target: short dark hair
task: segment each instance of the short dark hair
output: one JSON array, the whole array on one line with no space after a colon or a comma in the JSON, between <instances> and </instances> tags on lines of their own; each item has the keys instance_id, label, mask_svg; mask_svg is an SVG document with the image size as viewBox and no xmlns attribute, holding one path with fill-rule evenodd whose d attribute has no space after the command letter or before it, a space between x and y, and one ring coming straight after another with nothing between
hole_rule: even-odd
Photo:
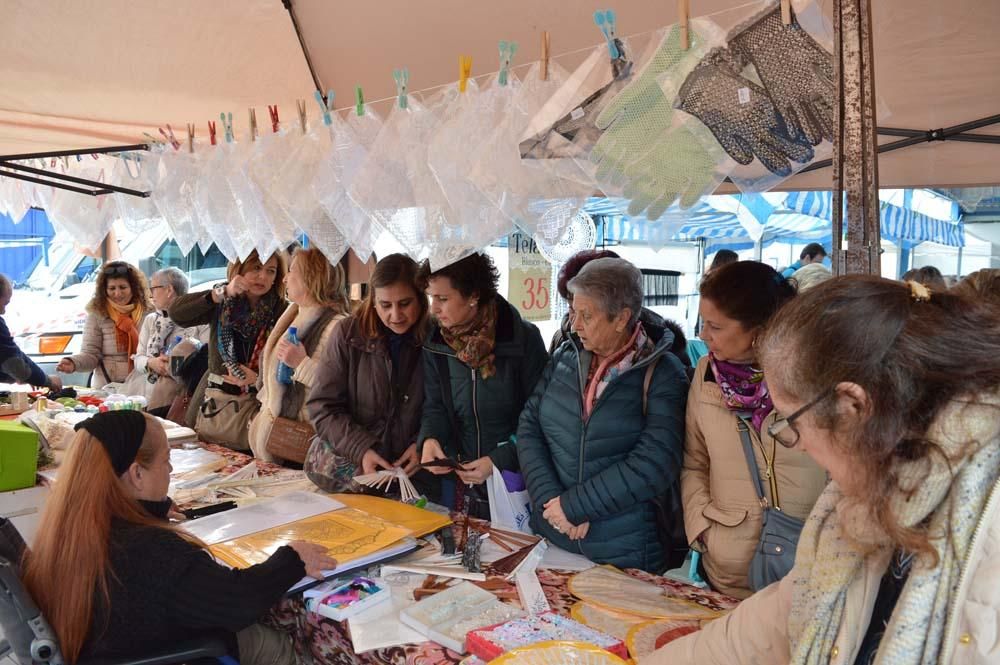
<instances>
[{"instance_id":1,"label":"short dark hair","mask_svg":"<svg viewBox=\"0 0 1000 665\"><path fill-rule=\"evenodd\" d=\"M768 264L752 261L739 261L710 272L703 280L700 287L701 297L710 301L728 317L740 322L746 330L764 326L779 309L796 294L795 288Z\"/></svg>"},{"instance_id":2,"label":"short dark hair","mask_svg":"<svg viewBox=\"0 0 1000 665\"><path fill-rule=\"evenodd\" d=\"M445 277L449 278L452 287L461 293L463 297L467 298L473 295L477 295L479 303L485 305L493 301L497 294L497 288L499 281L499 274L491 258L483 253L474 253L458 261L432 272L428 260L422 263L418 272L417 281L425 290L430 279Z\"/></svg>"},{"instance_id":3,"label":"short dark hair","mask_svg":"<svg viewBox=\"0 0 1000 665\"><path fill-rule=\"evenodd\" d=\"M564 300L568 301L572 298L568 288L569 281L573 279L587 263L596 259L605 258L620 258L618 254L610 250L602 249L591 249L578 252L569 258L565 264L560 268L557 279L557 291Z\"/></svg>"},{"instance_id":4,"label":"short dark hair","mask_svg":"<svg viewBox=\"0 0 1000 665\"><path fill-rule=\"evenodd\" d=\"M800 260L807 258L813 259L817 256L826 257L827 253L823 246L819 243L814 242L806 245L800 253Z\"/></svg>"},{"instance_id":5,"label":"short dark hair","mask_svg":"<svg viewBox=\"0 0 1000 665\"><path fill-rule=\"evenodd\" d=\"M713 271L723 266L739 261L739 256L735 251L727 249L721 249L716 252L708 271Z\"/></svg>"},{"instance_id":6,"label":"short dark hair","mask_svg":"<svg viewBox=\"0 0 1000 665\"><path fill-rule=\"evenodd\" d=\"M944 278L939 269L933 266L923 266L923 267L912 269L906 272L902 277L902 281L915 281L931 289L938 291L944 291L948 288Z\"/></svg>"}]
</instances>

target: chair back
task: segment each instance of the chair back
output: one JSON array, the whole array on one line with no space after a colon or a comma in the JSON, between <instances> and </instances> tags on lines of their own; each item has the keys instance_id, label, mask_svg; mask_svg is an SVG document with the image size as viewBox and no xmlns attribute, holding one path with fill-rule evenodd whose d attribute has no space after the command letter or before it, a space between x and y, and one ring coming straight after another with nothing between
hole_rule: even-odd
<instances>
[{"instance_id":1,"label":"chair back","mask_svg":"<svg viewBox=\"0 0 1000 665\"><path fill-rule=\"evenodd\" d=\"M0 626L16 660L22 665L41 663L53 665L62 665L63 661L54 633L20 580L16 567L4 557L0 556Z\"/></svg>"}]
</instances>

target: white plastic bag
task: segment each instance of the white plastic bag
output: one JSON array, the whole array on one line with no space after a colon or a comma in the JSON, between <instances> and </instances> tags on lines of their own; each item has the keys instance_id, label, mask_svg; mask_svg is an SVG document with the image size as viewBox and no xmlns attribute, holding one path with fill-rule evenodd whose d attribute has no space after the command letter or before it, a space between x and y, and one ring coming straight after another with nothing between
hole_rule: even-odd
<instances>
[{"instance_id":1,"label":"white plastic bag","mask_svg":"<svg viewBox=\"0 0 1000 665\"><path fill-rule=\"evenodd\" d=\"M532 533L529 523L531 510L531 503L527 490L513 491L508 490L507 485L501 471L494 466L492 476L486 480L490 507L490 518L493 525L507 528L530 534Z\"/></svg>"}]
</instances>

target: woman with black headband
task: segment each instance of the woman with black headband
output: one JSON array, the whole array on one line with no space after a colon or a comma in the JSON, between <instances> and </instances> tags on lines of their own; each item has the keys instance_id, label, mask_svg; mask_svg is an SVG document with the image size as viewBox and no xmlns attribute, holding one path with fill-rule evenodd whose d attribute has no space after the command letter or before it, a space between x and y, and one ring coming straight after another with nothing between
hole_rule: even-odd
<instances>
[{"instance_id":1,"label":"woman with black headband","mask_svg":"<svg viewBox=\"0 0 1000 665\"><path fill-rule=\"evenodd\" d=\"M278 549L267 561L244 570L234 570L216 563L199 541L172 526L167 518L172 502L166 497L171 469L170 451L163 429L153 417L132 410L100 413L80 424L44 512L33 550L24 557L24 583L58 636L64 658L71 664L84 657L138 656L207 633L231 633L232 650L242 663L295 663L295 655L289 636L257 622L303 575L319 576L336 565L321 546L297 541Z\"/></svg>"}]
</instances>

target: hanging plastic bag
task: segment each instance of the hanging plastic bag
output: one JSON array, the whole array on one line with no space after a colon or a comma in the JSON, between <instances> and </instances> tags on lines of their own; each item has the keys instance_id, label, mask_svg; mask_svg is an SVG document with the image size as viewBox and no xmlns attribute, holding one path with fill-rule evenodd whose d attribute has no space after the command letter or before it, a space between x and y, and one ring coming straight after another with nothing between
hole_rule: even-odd
<instances>
[{"instance_id":1,"label":"hanging plastic bag","mask_svg":"<svg viewBox=\"0 0 1000 665\"><path fill-rule=\"evenodd\" d=\"M151 192L149 198L117 192L110 195L117 209L117 213L126 229L138 233L152 228L163 222L163 218L152 199L152 192L158 187L160 175L160 163L163 150L172 148L161 148L153 145L149 151L136 151L119 155L118 160L113 172L113 181L116 185L142 192Z\"/></svg>"},{"instance_id":2,"label":"hanging plastic bag","mask_svg":"<svg viewBox=\"0 0 1000 665\"><path fill-rule=\"evenodd\" d=\"M490 516L491 524L527 533L533 533L530 527L531 501L520 473L501 471L494 466L492 474L486 481L490 508Z\"/></svg>"},{"instance_id":3,"label":"hanging plastic bag","mask_svg":"<svg viewBox=\"0 0 1000 665\"><path fill-rule=\"evenodd\" d=\"M195 143L196 152L177 151L161 149L162 155L159 164L159 180L150 197L159 214L166 222L181 253L187 256L198 242L201 225L194 204L194 189L199 171L197 163L205 153L206 148L203 144Z\"/></svg>"},{"instance_id":4,"label":"hanging plastic bag","mask_svg":"<svg viewBox=\"0 0 1000 665\"><path fill-rule=\"evenodd\" d=\"M50 219L57 228L64 231L81 247L95 252L110 230L117 216L117 211L109 195L90 196L82 194L74 194L73 196L59 197L54 203L49 212ZM69 175L101 183L109 182L115 165L115 158L105 155L83 156L77 161L70 160Z\"/></svg>"},{"instance_id":5,"label":"hanging plastic bag","mask_svg":"<svg viewBox=\"0 0 1000 665\"><path fill-rule=\"evenodd\" d=\"M232 144L220 144L211 149L203 160L199 162L200 174L195 184L194 204L201 224L202 232L199 238L199 245L203 251L207 251L206 240L210 240L230 262L245 258L253 249L253 239L244 233L236 233L239 224L232 219L236 214L235 205L223 172L233 151Z\"/></svg>"},{"instance_id":6,"label":"hanging plastic bag","mask_svg":"<svg viewBox=\"0 0 1000 665\"><path fill-rule=\"evenodd\" d=\"M278 238L274 231L269 211L264 202L264 196L256 181L250 175L252 161L258 150L258 142L247 137L242 143L230 144L235 146L225 167L223 174L236 208L237 215L231 219L239 224L233 231L250 237L252 247L265 262L284 242L288 242L291 238Z\"/></svg>"}]
</instances>

